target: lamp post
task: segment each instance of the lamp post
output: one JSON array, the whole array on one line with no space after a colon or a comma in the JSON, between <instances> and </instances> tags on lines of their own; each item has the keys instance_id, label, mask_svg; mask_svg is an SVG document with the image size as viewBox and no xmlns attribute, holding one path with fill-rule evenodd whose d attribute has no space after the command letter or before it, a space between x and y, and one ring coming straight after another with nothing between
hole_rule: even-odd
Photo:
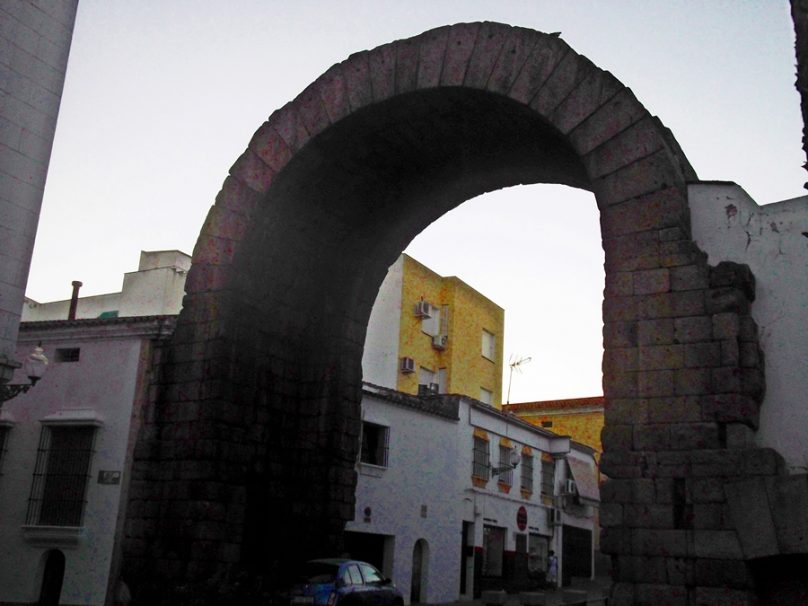
<instances>
[{"instance_id":1,"label":"lamp post","mask_svg":"<svg viewBox=\"0 0 808 606\"><path fill-rule=\"evenodd\" d=\"M491 467L491 477L496 476L516 468L521 460L521 456L515 448L512 448L509 455L509 461L503 465Z\"/></svg>"},{"instance_id":2,"label":"lamp post","mask_svg":"<svg viewBox=\"0 0 808 606\"><path fill-rule=\"evenodd\" d=\"M37 383L47 369L48 361L40 344L35 347L32 352L28 355L23 363L22 368L30 382L22 384L8 384L4 383L0 384L0 410L5 401L12 399L21 393L26 393L33 386Z\"/></svg>"}]
</instances>

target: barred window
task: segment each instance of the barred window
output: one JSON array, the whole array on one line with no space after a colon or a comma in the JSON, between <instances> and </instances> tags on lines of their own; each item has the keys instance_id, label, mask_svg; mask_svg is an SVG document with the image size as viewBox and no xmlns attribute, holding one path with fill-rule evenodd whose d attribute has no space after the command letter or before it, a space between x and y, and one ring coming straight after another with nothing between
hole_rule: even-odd
<instances>
[{"instance_id":1,"label":"barred window","mask_svg":"<svg viewBox=\"0 0 808 606\"><path fill-rule=\"evenodd\" d=\"M521 491L532 493L533 489L533 455L523 453L521 463L522 461L521 474Z\"/></svg>"},{"instance_id":2,"label":"barred window","mask_svg":"<svg viewBox=\"0 0 808 606\"><path fill-rule=\"evenodd\" d=\"M542 458L541 465L541 492L542 496L552 497L554 494L555 461L551 459L549 461Z\"/></svg>"},{"instance_id":3,"label":"barred window","mask_svg":"<svg viewBox=\"0 0 808 606\"><path fill-rule=\"evenodd\" d=\"M486 481L489 479L490 465L489 441L481 437L474 436L473 440L473 463L472 476Z\"/></svg>"},{"instance_id":4,"label":"barred window","mask_svg":"<svg viewBox=\"0 0 808 606\"><path fill-rule=\"evenodd\" d=\"M499 445L499 464L500 468L510 465L511 454L512 450L510 446L504 445ZM504 469L499 473L498 482L511 487L512 483L513 471L510 469Z\"/></svg>"},{"instance_id":5,"label":"barred window","mask_svg":"<svg viewBox=\"0 0 808 606\"><path fill-rule=\"evenodd\" d=\"M388 453L389 427L367 422L363 422L362 429L362 443L360 461L367 464L383 467L387 467L388 463Z\"/></svg>"},{"instance_id":6,"label":"barred window","mask_svg":"<svg viewBox=\"0 0 808 606\"><path fill-rule=\"evenodd\" d=\"M29 525L68 526L81 526L84 509L96 428L92 426L52 426L43 427L40 439L26 522Z\"/></svg>"}]
</instances>

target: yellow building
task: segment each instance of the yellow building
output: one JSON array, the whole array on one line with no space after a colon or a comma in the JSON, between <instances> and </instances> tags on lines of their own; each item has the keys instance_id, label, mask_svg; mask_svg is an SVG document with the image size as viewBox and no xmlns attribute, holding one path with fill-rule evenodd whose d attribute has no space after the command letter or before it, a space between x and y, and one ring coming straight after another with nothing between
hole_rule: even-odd
<instances>
[{"instance_id":1,"label":"yellow building","mask_svg":"<svg viewBox=\"0 0 808 606\"><path fill-rule=\"evenodd\" d=\"M604 425L604 396L583 398L505 404L502 410L512 413L530 423L550 430L558 434L571 436L575 441L591 447L596 450L596 456L598 460L602 451L601 436L601 431Z\"/></svg>"},{"instance_id":2,"label":"yellow building","mask_svg":"<svg viewBox=\"0 0 808 606\"><path fill-rule=\"evenodd\" d=\"M410 394L462 394L500 408L502 388L504 310L458 278L442 276L403 253L390 269L377 298L368 326L363 363L364 380Z\"/></svg>"}]
</instances>

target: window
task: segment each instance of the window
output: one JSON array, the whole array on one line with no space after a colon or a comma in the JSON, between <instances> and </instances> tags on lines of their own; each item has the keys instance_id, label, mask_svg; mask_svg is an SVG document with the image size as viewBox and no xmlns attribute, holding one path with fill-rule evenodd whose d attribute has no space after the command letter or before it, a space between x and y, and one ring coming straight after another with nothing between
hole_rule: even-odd
<instances>
[{"instance_id":1,"label":"window","mask_svg":"<svg viewBox=\"0 0 808 606\"><path fill-rule=\"evenodd\" d=\"M419 380L418 395L434 395L438 393L439 389L439 385L436 379L436 374L433 370L423 367L419 367Z\"/></svg>"},{"instance_id":2,"label":"window","mask_svg":"<svg viewBox=\"0 0 808 606\"><path fill-rule=\"evenodd\" d=\"M360 569L366 584L383 584L384 578L379 571L372 566L368 564L359 562L358 565Z\"/></svg>"},{"instance_id":3,"label":"window","mask_svg":"<svg viewBox=\"0 0 808 606\"><path fill-rule=\"evenodd\" d=\"M473 449L473 467L472 474L473 478L479 479L483 481L483 485L489 479L490 465L489 443L487 439L479 436L474 436Z\"/></svg>"},{"instance_id":4,"label":"window","mask_svg":"<svg viewBox=\"0 0 808 606\"><path fill-rule=\"evenodd\" d=\"M510 464L511 454L512 450L510 446L501 444L499 447L499 466L504 467ZM512 469L508 469L501 472L498 477L498 483L510 487L512 484L512 477L513 473Z\"/></svg>"},{"instance_id":5,"label":"window","mask_svg":"<svg viewBox=\"0 0 808 606\"><path fill-rule=\"evenodd\" d=\"M447 368L438 368L437 380L439 393L443 394L447 393Z\"/></svg>"},{"instance_id":6,"label":"window","mask_svg":"<svg viewBox=\"0 0 808 606\"><path fill-rule=\"evenodd\" d=\"M529 497L533 490L533 455L523 451L521 462L521 489L524 496Z\"/></svg>"},{"instance_id":7,"label":"window","mask_svg":"<svg viewBox=\"0 0 808 606\"><path fill-rule=\"evenodd\" d=\"M546 496L552 498L554 491L555 461L548 455L543 455L541 462L541 492L542 496Z\"/></svg>"},{"instance_id":8,"label":"window","mask_svg":"<svg viewBox=\"0 0 808 606\"><path fill-rule=\"evenodd\" d=\"M77 527L82 525L82 521L96 427L90 426L44 426L41 434L26 521L27 525L68 526Z\"/></svg>"},{"instance_id":9,"label":"window","mask_svg":"<svg viewBox=\"0 0 808 606\"><path fill-rule=\"evenodd\" d=\"M349 584L356 585L363 585L363 580L361 574L357 565L351 564L348 569L350 575L351 583Z\"/></svg>"},{"instance_id":10,"label":"window","mask_svg":"<svg viewBox=\"0 0 808 606\"><path fill-rule=\"evenodd\" d=\"M493 404L493 392L485 388L481 387L480 390L480 401L486 404L491 405Z\"/></svg>"},{"instance_id":11,"label":"window","mask_svg":"<svg viewBox=\"0 0 808 606\"><path fill-rule=\"evenodd\" d=\"M80 348L57 348L55 351L55 361L61 363L78 362L80 359Z\"/></svg>"},{"instance_id":12,"label":"window","mask_svg":"<svg viewBox=\"0 0 808 606\"><path fill-rule=\"evenodd\" d=\"M494 362L496 358L496 336L492 333L486 330L482 330L482 356Z\"/></svg>"},{"instance_id":13,"label":"window","mask_svg":"<svg viewBox=\"0 0 808 606\"><path fill-rule=\"evenodd\" d=\"M423 332L431 336L435 336L440 334L441 320L441 311L438 307L431 305L429 315L422 318L422 332Z\"/></svg>"},{"instance_id":14,"label":"window","mask_svg":"<svg viewBox=\"0 0 808 606\"><path fill-rule=\"evenodd\" d=\"M389 427L367 422L363 422L362 429L362 442L360 460L363 463L383 467L387 467L388 461L388 447Z\"/></svg>"}]
</instances>

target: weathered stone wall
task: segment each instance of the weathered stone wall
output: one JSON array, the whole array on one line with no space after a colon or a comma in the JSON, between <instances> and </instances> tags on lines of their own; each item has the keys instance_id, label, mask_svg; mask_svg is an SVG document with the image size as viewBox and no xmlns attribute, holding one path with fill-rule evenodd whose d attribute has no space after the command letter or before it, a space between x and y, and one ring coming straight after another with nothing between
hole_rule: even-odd
<instances>
[{"instance_id":1,"label":"weathered stone wall","mask_svg":"<svg viewBox=\"0 0 808 606\"><path fill-rule=\"evenodd\" d=\"M755 287L749 271L732 263L711 268L691 240L686 183L697 178L669 131L638 102L630 90L554 36L493 23L473 23L440 28L355 55L332 68L261 126L230 172L201 232L187 283L187 295L166 363L151 423L134 464L141 482L131 497L145 504L128 521L126 573L141 601L146 577L200 584L243 568L274 577L299 558L338 553L342 527L352 514L361 385L361 351L369 312L386 270L412 237L447 210L480 193L517 183L557 182L593 190L600 210L606 265L604 320L606 420L603 469L612 479L605 485L602 548L616 559L615 604L743 603L752 595L736 532L725 522L724 479L775 474L780 465L774 452L746 448L747 427L755 427L763 383L755 327L748 314Z\"/></svg>"}]
</instances>

